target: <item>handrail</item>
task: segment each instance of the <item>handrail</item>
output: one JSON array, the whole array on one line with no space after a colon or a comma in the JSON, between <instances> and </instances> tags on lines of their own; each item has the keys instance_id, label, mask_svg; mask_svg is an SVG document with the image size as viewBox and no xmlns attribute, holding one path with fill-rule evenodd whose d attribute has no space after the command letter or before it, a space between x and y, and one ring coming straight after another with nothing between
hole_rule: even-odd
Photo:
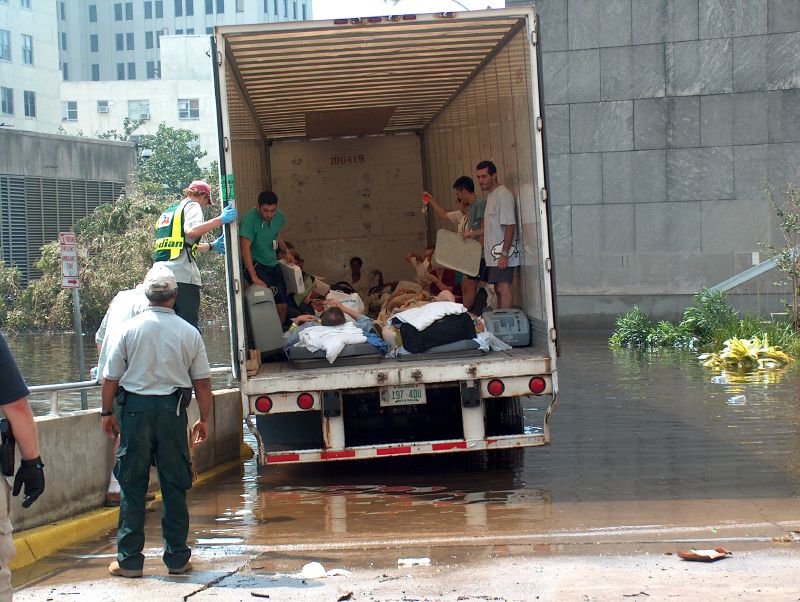
<instances>
[{"instance_id":1,"label":"handrail","mask_svg":"<svg viewBox=\"0 0 800 602\"><path fill-rule=\"evenodd\" d=\"M69 391L78 391L100 387L100 382L92 380L88 381L83 381L63 383L28 386L31 394L50 393L50 410L49 415L54 416L59 416L59 393ZM228 374L228 387L232 382L232 371L230 367L224 366L220 367L212 367L210 371L212 375L219 374Z\"/></svg>"}]
</instances>

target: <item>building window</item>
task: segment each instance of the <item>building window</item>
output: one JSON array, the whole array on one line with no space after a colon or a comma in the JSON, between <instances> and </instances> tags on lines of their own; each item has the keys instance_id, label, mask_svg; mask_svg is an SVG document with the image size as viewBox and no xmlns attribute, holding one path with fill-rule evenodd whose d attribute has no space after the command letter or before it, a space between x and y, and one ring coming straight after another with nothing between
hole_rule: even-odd
<instances>
[{"instance_id":1,"label":"building window","mask_svg":"<svg viewBox=\"0 0 800 602\"><path fill-rule=\"evenodd\" d=\"M128 118L135 120L150 120L149 100L128 100Z\"/></svg>"},{"instance_id":2,"label":"building window","mask_svg":"<svg viewBox=\"0 0 800 602\"><path fill-rule=\"evenodd\" d=\"M91 67L91 75L92 81L99 81L100 79L100 73L99 64L92 64Z\"/></svg>"},{"instance_id":3,"label":"building window","mask_svg":"<svg viewBox=\"0 0 800 602\"><path fill-rule=\"evenodd\" d=\"M67 50L67 37L65 32L61 32L60 35L60 44L61 50Z\"/></svg>"},{"instance_id":4,"label":"building window","mask_svg":"<svg viewBox=\"0 0 800 602\"><path fill-rule=\"evenodd\" d=\"M283 0L283 14L284 18L288 18L288 0Z\"/></svg>"},{"instance_id":5,"label":"building window","mask_svg":"<svg viewBox=\"0 0 800 602\"><path fill-rule=\"evenodd\" d=\"M115 35L116 47L116 51L120 51L124 50L124 37L122 33L118 33Z\"/></svg>"},{"instance_id":6,"label":"building window","mask_svg":"<svg viewBox=\"0 0 800 602\"><path fill-rule=\"evenodd\" d=\"M22 42L22 53L23 63L27 65L34 65L33 44L33 36L25 34L21 34Z\"/></svg>"},{"instance_id":7,"label":"building window","mask_svg":"<svg viewBox=\"0 0 800 602\"><path fill-rule=\"evenodd\" d=\"M34 91L25 90L23 93L24 107L24 111L25 117L34 118L36 117L36 95Z\"/></svg>"},{"instance_id":8,"label":"building window","mask_svg":"<svg viewBox=\"0 0 800 602\"><path fill-rule=\"evenodd\" d=\"M107 100L97 100L97 113L109 113L109 101Z\"/></svg>"},{"instance_id":9,"label":"building window","mask_svg":"<svg viewBox=\"0 0 800 602\"><path fill-rule=\"evenodd\" d=\"M99 39L97 34L91 34L90 37L90 52L98 52L99 46Z\"/></svg>"},{"instance_id":10,"label":"building window","mask_svg":"<svg viewBox=\"0 0 800 602\"><path fill-rule=\"evenodd\" d=\"M277 16L278 16L279 12L278 11L278 0L274 0L274 15Z\"/></svg>"},{"instance_id":11,"label":"building window","mask_svg":"<svg viewBox=\"0 0 800 602\"><path fill-rule=\"evenodd\" d=\"M155 79L155 61L147 61L146 66L146 73L147 79Z\"/></svg>"},{"instance_id":12,"label":"building window","mask_svg":"<svg viewBox=\"0 0 800 602\"><path fill-rule=\"evenodd\" d=\"M124 80L125 78L125 64L123 63L117 63L117 80Z\"/></svg>"},{"instance_id":13,"label":"building window","mask_svg":"<svg viewBox=\"0 0 800 602\"><path fill-rule=\"evenodd\" d=\"M205 14L208 15L213 14L213 0L205 0Z\"/></svg>"},{"instance_id":14,"label":"building window","mask_svg":"<svg viewBox=\"0 0 800 602\"><path fill-rule=\"evenodd\" d=\"M160 39L163 33L163 31L160 31L156 32L156 47L159 48L160 48Z\"/></svg>"},{"instance_id":15,"label":"building window","mask_svg":"<svg viewBox=\"0 0 800 602\"><path fill-rule=\"evenodd\" d=\"M163 2L162 0L158 0L155 2L155 6L156 18L163 18Z\"/></svg>"},{"instance_id":16,"label":"building window","mask_svg":"<svg viewBox=\"0 0 800 602\"><path fill-rule=\"evenodd\" d=\"M114 6L115 21L122 21L123 12L123 8L121 3L115 3ZM95 19L96 21L96 16Z\"/></svg>"},{"instance_id":17,"label":"building window","mask_svg":"<svg viewBox=\"0 0 800 602\"><path fill-rule=\"evenodd\" d=\"M187 29L186 30L186 34L189 35L193 35L195 32L194 28L189 28Z\"/></svg>"},{"instance_id":18,"label":"building window","mask_svg":"<svg viewBox=\"0 0 800 602\"><path fill-rule=\"evenodd\" d=\"M145 19L152 19L153 15L152 5L152 1L151 0L147 0L144 4L144 11Z\"/></svg>"},{"instance_id":19,"label":"building window","mask_svg":"<svg viewBox=\"0 0 800 602\"><path fill-rule=\"evenodd\" d=\"M145 39L146 49L152 49L153 47L153 32L149 31L145 32Z\"/></svg>"},{"instance_id":20,"label":"building window","mask_svg":"<svg viewBox=\"0 0 800 602\"><path fill-rule=\"evenodd\" d=\"M178 115L179 119L199 119L199 99L178 99Z\"/></svg>"},{"instance_id":21,"label":"building window","mask_svg":"<svg viewBox=\"0 0 800 602\"><path fill-rule=\"evenodd\" d=\"M127 33L126 36L126 46L127 50L133 50L135 49L134 40L134 33Z\"/></svg>"},{"instance_id":22,"label":"building window","mask_svg":"<svg viewBox=\"0 0 800 602\"><path fill-rule=\"evenodd\" d=\"M213 34L213 27L206 27L206 34L211 35Z\"/></svg>"},{"instance_id":23,"label":"building window","mask_svg":"<svg viewBox=\"0 0 800 602\"><path fill-rule=\"evenodd\" d=\"M295 0L293 2L293 19L296 20L297 20L298 15L297 6L297 1Z\"/></svg>"},{"instance_id":24,"label":"building window","mask_svg":"<svg viewBox=\"0 0 800 602\"><path fill-rule=\"evenodd\" d=\"M186 0L186 8L185 12L186 16L193 16L194 14L193 0Z\"/></svg>"},{"instance_id":25,"label":"building window","mask_svg":"<svg viewBox=\"0 0 800 602\"><path fill-rule=\"evenodd\" d=\"M11 60L11 35L9 30L0 29L0 60L9 61Z\"/></svg>"},{"instance_id":26,"label":"building window","mask_svg":"<svg viewBox=\"0 0 800 602\"><path fill-rule=\"evenodd\" d=\"M175 31L175 35L182 35L184 33L183 30L184 29L176 29Z\"/></svg>"},{"instance_id":27,"label":"building window","mask_svg":"<svg viewBox=\"0 0 800 602\"><path fill-rule=\"evenodd\" d=\"M27 9L31 9L31 0L20 0L20 7L23 8Z\"/></svg>"},{"instance_id":28,"label":"building window","mask_svg":"<svg viewBox=\"0 0 800 602\"><path fill-rule=\"evenodd\" d=\"M63 101L62 104L62 121L78 121L78 105L77 101Z\"/></svg>"},{"instance_id":29,"label":"building window","mask_svg":"<svg viewBox=\"0 0 800 602\"><path fill-rule=\"evenodd\" d=\"M126 3L125 4L125 19L128 20L133 20L133 4L132 2L128 2Z\"/></svg>"},{"instance_id":30,"label":"building window","mask_svg":"<svg viewBox=\"0 0 800 602\"><path fill-rule=\"evenodd\" d=\"M236 12L244 12L244 0L236 0Z\"/></svg>"},{"instance_id":31,"label":"building window","mask_svg":"<svg viewBox=\"0 0 800 602\"><path fill-rule=\"evenodd\" d=\"M2 114L9 115L14 115L13 89L5 87L0 87L0 110Z\"/></svg>"},{"instance_id":32,"label":"building window","mask_svg":"<svg viewBox=\"0 0 800 602\"><path fill-rule=\"evenodd\" d=\"M62 79L63 81L67 81L69 80L69 76L68 63L64 62L66 63L62 63L61 69L62 73Z\"/></svg>"},{"instance_id":33,"label":"building window","mask_svg":"<svg viewBox=\"0 0 800 602\"><path fill-rule=\"evenodd\" d=\"M307 8L305 3L302 3L301 6L302 14L302 18L304 21L307 20Z\"/></svg>"},{"instance_id":34,"label":"building window","mask_svg":"<svg viewBox=\"0 0 800 602\"><path fill-rule=\"evenodd\" d=\"M65 7L65 3L66 2L62 1L59 3L60 19L62 20L66 20Z\"/></svg>"},{"instance_id":35,"label":"building window","mask_svg":"<svg viewBox=\"0 0 800 602\"><path fill-rule=\"evenodd\" d=\"M97 22L97 12L96 5L89 5L89 21L92 22Z\"/></svg>"},{"instance_id":36,"label":"building window","mask_svg":"<svg viewBox=\"0 0 800 602\"><path fill-rule=\"evenodd\" d=\"M175 0L175 16L180 18L183 14L183 0Z\"/></svg>"},{"instance_id":37,"label":"building window","mask_svg":"<svg viewBox=\"0 0 800 602\"><path fill-rule=\"evenodd\" d=\"M223 14L225 11L225 4L224 0L216 0L216 12L219 14Z\"/></svg>"},{"instance_id":38,"label":"building window","mask_svg":"<svg viewBox=\"0 0 800 602\"><path fill-rule=\"evenodd\" d=\"M136 78L136 68L135 62L131 62L127 63L127 79L130 80L135 80Z\"/></svg>"}]
</instances>

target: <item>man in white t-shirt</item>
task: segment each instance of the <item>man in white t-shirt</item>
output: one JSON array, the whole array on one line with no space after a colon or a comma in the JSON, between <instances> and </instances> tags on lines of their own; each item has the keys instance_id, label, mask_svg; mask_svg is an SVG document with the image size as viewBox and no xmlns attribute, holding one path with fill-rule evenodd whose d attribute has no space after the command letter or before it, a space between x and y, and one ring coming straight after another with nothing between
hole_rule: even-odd
<instances>
[{"instance_id":1,"label":"man in white t-shirt","mask_svg":"<svg viewBox=\"0 0 800 602\"><path fill-rule=\"evenodd\" d=\"M487 269L487 282L494 284L498 300L497 309L507 309L513 306L513 283L515 268L520 265L520 251L517 233L516 202L511 192L504 186L498 183L496 167L492 161L481 161L476 168L476 174L481 190L487 193L486 205L483 225L484 253Z\"/></svg>"}]
</instances>

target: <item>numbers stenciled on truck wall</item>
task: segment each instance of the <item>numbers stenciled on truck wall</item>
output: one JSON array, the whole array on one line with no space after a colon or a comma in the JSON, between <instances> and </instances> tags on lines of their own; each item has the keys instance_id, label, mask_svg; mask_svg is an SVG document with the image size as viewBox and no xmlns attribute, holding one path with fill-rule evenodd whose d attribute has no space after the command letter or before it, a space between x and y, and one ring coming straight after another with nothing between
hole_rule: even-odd
<instances>
[{"instance_id":1,"label":"numbers stenciled on truck wall","mask_svg":"<svg viewBox=\"0 0 800 602\"><path fill-rule=\"evenodd\" d=\"M366 159L364 154L334 154L330 156L330 166L343 166L361 164L365 163Z\"/></svg>"}]
</instances>

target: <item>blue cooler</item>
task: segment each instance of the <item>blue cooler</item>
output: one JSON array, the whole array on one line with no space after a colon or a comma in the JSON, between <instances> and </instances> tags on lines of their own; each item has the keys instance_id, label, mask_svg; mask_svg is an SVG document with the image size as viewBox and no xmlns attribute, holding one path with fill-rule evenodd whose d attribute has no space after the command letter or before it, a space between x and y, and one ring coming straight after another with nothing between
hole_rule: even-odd
<instances>
[{"instance_id":1,"label":"blue cooler","mask_svg":"<svg viewBox=\"0 0 800 602\"><path fill-rule=\"evenodd\" d=\"M523 311L519 309L488 310L482 314L487 330L504 342L513 347L522 347L530 345L531 336L529 320Z\"/></svg>"}]
</instances>

